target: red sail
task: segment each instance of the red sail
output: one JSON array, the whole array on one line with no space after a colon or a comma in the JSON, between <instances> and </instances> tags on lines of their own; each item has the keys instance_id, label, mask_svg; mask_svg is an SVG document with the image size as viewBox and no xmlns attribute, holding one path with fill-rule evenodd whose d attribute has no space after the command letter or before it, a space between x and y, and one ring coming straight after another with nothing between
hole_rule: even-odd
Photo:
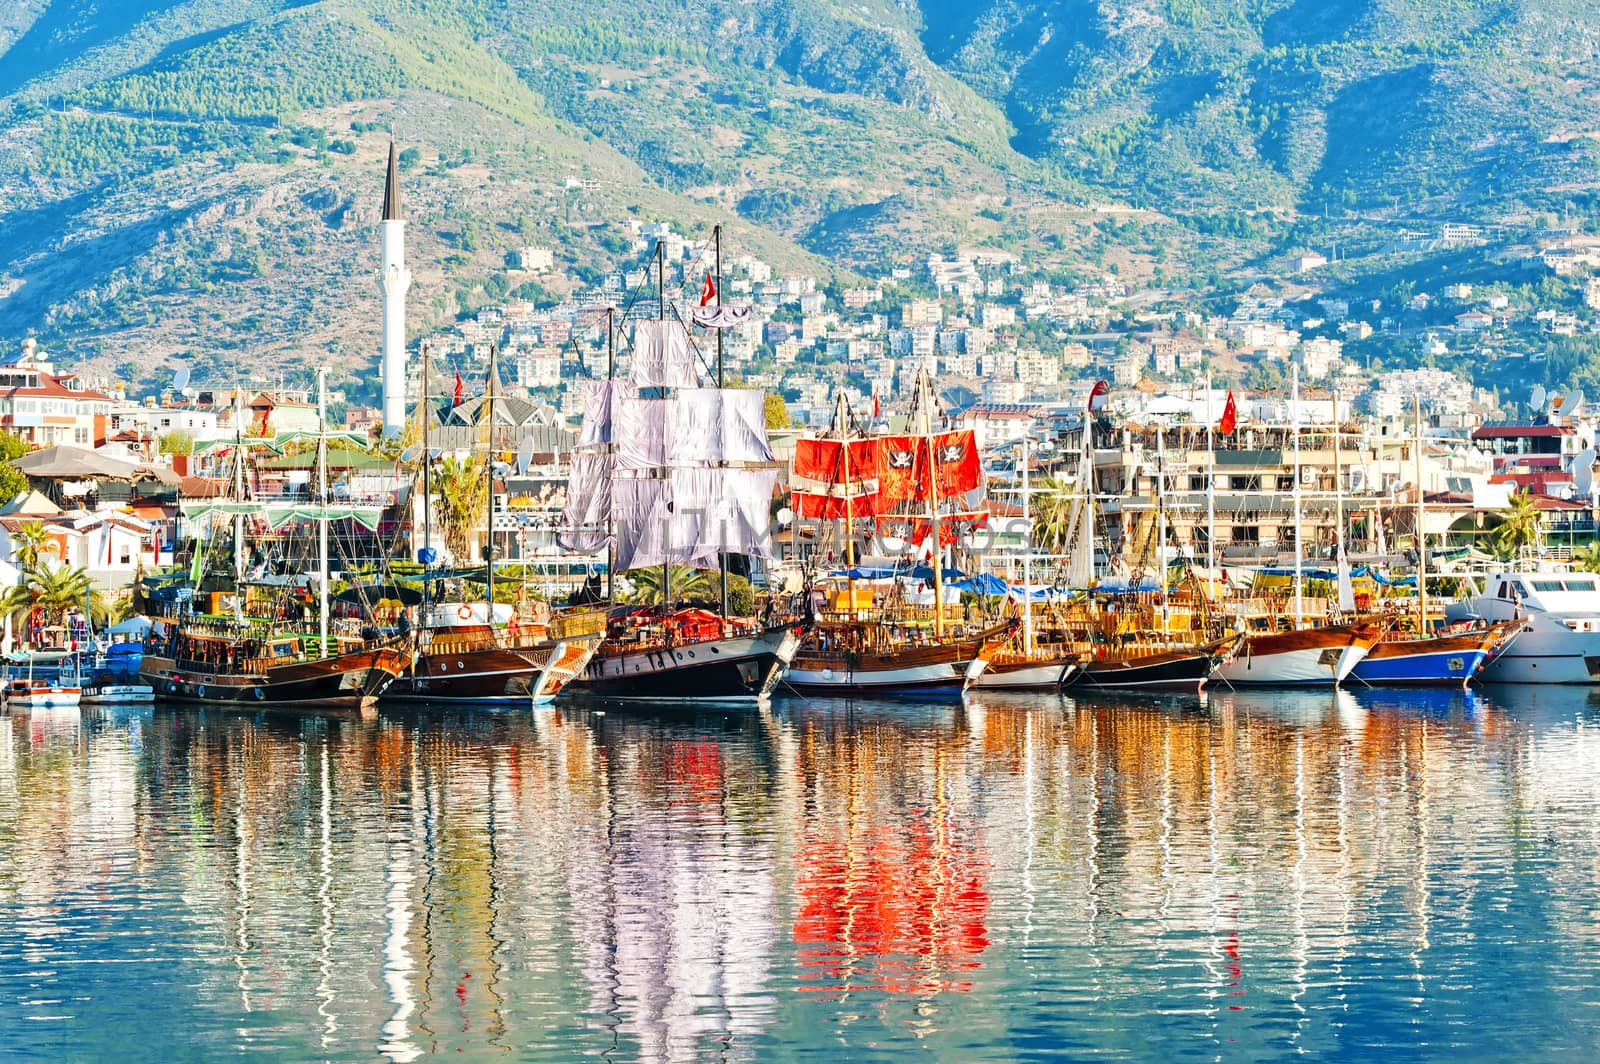
<instances>
[{"instance_id":1,"label":"red sail","mask_svg":"<svg viewBox=\"0 0 1600 1064\"><path fill-rule=\"evenodd\" d=\"M926 444L923 438L905 435L886 435L877 438L877 470L880 494L886 506L902 502L926 499Z\"/></svg>"},{"instance_id":2,"label":"red sail","mask_svg":"<svg viewBox=\"0 0 1600 1064\"><path fill-rule=\"evenodd\" d=\"M865 517L875 515L880 509L874 444L872 440L861 439L850 441L847 453L839 440L804 437L797 441L791 484L794 510L804 518L845 519L848 501L849 517ZM849 468L848 479L844 463L847 456Z\"/></svg>"},{"instance_id":3,"label":"red sail","mask_svg":"<svg viewBox=\"0 0 1600 1064\"><path fill-rule=\"evenodd\" d=\"M935 435L933 445L939 497L944 499L973 490L983 485L983 475L974 436L972 430L960 430Z\"/></svg>"}]
</instances>

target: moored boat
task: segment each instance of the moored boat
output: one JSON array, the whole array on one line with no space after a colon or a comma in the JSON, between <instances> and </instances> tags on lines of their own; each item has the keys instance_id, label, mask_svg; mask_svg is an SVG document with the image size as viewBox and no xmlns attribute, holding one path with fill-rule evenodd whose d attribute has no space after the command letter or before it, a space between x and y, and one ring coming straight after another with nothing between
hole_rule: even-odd
<instances>
[{"instance_id":1,"label":"moored boat","mask_svg":"<svg viewBox=\"0 0 1600 1064\"><path fill-rule=\"evenodd\" d=\"M1486 662L1515 635L1509 622L1465 631L1422 636L1387 631L1350 672L1350 679L1374 686L1464 686L1476 677Z\"/></svg>"},{"instance_id":2,"label":"moored boat","mask_svg":"<svg viewBox=\"0 0 1600 1064\"><path fill-rule=\"evenodd\" d=\"M1100 652L1086 664L1075 684L1079 687L1157 690L1196 690L1234 653L1239 640L1235 635L1200 644L1186 646L1168 643L1131 644Z\"/></svg>"},{"instance_id":3,"label":"moored boat","mask_svg":"<svg viewBox=\"0 0 1600 1064\"><path fill-rule=\"evenodd\" d=\"M512 705L546 704L582 673L604 636L604 614L598 611L573 611L518 625L509 606L499 606L508 623L491 625L485 604L436 603L418 634L418 650L413 664L382 692L383 702L415 701Z\"/></svg>"},{"instance_id":4,"label":"moored boat","mask_svg":"<svg viewBox=\"0 0 1600 1064\"><path fill-rule=\"evenodd\" d=\"M44 709L65 709L78 707L81 699L81 689L74 683L17 677L8 680L0 690L0 699L8 709L29 711Z\"/></svg>"},{"instance_id":5,"label":"moored boat","mask_svg":"<svg viewBox=\"0 0 1600 1064\"><path fill-rule=\"evenodd\" d=\"M670 610L647 607L624 607L612 612L608 637L568 689L574 695L654 702L715 702L758 703L768 698L801 644L795 625L770 625L726 620L709 611L691 608Z\"/></svg>"},{"instance_id":6,"label":"moored boat","mask_svg":"<svg viewBox=\"0 0 1600 1064\"><path fill-rule=\"evenodd\" d=\"M971 681L970 688L989 690L1058 690L1077 679L1091 659L1087 653L1067 647L1036 646L1031 654L1003 646L989 653L984 670Z\"/></svg>"},{"instance_id":7,"label":"moored boat","mask_svg":"<svg viewBox=\"0 0 1600 1064\"><path fill-rule=\"evenodd\" d=\"M987 646L1010 630L1008 624L969 634L919 635L876 620L821 623L809 633L784 678L784 686L800 694L823 696L959 695L987 668Z\"/></svg>"},{"instance_id":8,"label":"moored boat","mask_svg":"<svg viewBox=\"0 0 1600 1064\"><path fill-rule=\"evenodd\" d=\"M1446 609L1446 620L1481 620L1489 622L1511 622L1515 630L1511 643L1487 663L1480 677L1486 682L1571 684L1600 684L1600 576L1559 570L1542 570L1530 572L1491 571L1485 578L1482 591Z\"/></svg>"},{"instance_id":9,"label":"moored boat","mask_svg":"<svg viewBox=\"0 0 1600 1064\"><path fill-rule=\"evenodd\" d=\"M1299 686L1337 685L1345 679L1383 633L1384 625L1372 621L1299 628L1283 632L1248 632L1232 659L1219 664L1213 681L1218 685Z\"/></svg>"}]
</instances>

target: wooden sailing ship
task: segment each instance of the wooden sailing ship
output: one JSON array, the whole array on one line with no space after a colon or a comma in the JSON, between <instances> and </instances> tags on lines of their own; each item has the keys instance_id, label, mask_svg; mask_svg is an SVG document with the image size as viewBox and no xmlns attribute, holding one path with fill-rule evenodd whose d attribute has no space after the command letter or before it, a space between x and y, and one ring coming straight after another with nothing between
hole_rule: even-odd
<instances>
[{"instance_id":1,"label":"wooden sailing ship","mask_svg":"<svg viewBox=\"0 0 1600 1064\"><path fill-rule=\"evenodd\" d=\"M636 569L660 569L660 601L653 610L612 612L605 640L571 688L575 692L628 700L759 702L767 697L799 645L793 622L784 617L745 618L729 616L726 560L733 555L771 559L770 512L778 471L767 435L764 391L723 387L721 330L748 315L748 309L720 306L720 275L698 308L669 315L664 293L664 244L657 244L657 317L634 322L628 378L618 381L612 357L605 380L584 380L584 415L557 539L562 548L582 555L607 551L608 600L615 605L615 574ZM717 568L722 589L719 610L685 610L673 598L671 567ZM716 386L702 388L691 322L717 337ZM714 230L714 246L720 263L721 226ZM615 333L608 313L608 351Z\"/></svg>"},{"instance_id":2,"label":"wooden sailing ship","mask_svg":"<svg viewBox=\"0 0 1600 1064\"><path fill-rule=\"evenodd\" d=\"M328 486L325 371L318 370L319 430L313 435L317 448L316 498L273 508L243 498L243 446L234 447L235 491L232 500L203 507L233 519L236 613L232 616L192 614L154 619L152 634L140 663L140 676L161 700L243 709L276 708L327 710L370 710L381 692L412 663L414 652L409 636L384 635L330 619L328 525L335 520L356 520L375 527L377 510L332 503ZM246 616L243 600L247 589L243 576L244 524L246 517L280 523L295 520L313 520L318 527L317 629L311 632L305 624L284 619Z\"/></svg>"}]
</instances>

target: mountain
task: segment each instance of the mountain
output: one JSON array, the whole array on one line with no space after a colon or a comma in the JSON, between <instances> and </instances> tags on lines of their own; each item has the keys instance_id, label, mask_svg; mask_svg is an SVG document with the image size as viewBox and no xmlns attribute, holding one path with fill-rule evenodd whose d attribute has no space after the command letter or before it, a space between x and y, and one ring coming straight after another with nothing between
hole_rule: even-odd
<instances>
[{"instance_id":1,"label":"mountain","mask_svg":"<svg viewBox=\"0 0 1600 1064\"><path fill-rule=\"evenodd\" d=\"M694 233L726 221L732 246L829 280L970 244L1003 247L1043 271L1091 265L1195 285L1304 240L1316 217L1482 220L1558 205L1589 210L1597 175L1592 113L1600 0L962 0L765 0L512 2L412 0L13 0L0 14L0 345L34 332L64 359L154 385L182 358L224 378L329 360L357 373L376 359L375 228L388 135L417 150L406 176L414 327L439 322L505 292L504 252L527 243L548 244L580 279L620 264L625 221L670 218ZM557 299L559 282L525 292Z\"/></svg>"}]
</instances>

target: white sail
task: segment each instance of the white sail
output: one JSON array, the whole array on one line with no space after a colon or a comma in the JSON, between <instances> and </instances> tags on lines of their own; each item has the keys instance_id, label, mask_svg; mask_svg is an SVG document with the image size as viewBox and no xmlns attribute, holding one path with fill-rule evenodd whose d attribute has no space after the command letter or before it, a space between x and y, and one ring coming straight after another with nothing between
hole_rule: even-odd
<instances>
[{"instance_id":1,"label":"white sail","mask_svg":"<svg viewBox=\"0 0 1600 1064\"><path fill-rule=\"evenodd\" d=\"M670 516L666 538L670 560L680 564L715 566L720 554L739 554L767 558L774 557L770 534L770 506L777 479L777 469L697 468L674 468L669 476Z\"/></svg>"},{"instance_id":2,"label":"white sail","mask_svg":"<svg viewBox=\"0 0 1600 1064\"><path fill-rule=\"evenodd\" d=\"M617 478L613 484L613 498L616 535L614 566L617 571L676 562L681 564L682 549L675 554L669 549L670 515L667 481L653 478Z\"/></svg>"},{"instance_id":3,"label":"white sail","mask_svg":"<svg viewBox=\"0 0 1600 1064\"><path fill-rule=\"evenodd\" d=\"M698 383L693 347L688 332L678 321L642 321L635 324L629 380L636 387L694 388Z\"/></svg>"},{"instance_id":4,"label":"white sail","mask_svg":"<svg viewBox=\"0 0 1600 1064\"><path fill-rule=\"evenodd\" d=\"M567 489L567 502L560 519L556 539L560 548L580 553L591 553L605 547L612 539L608 526L612 516L611 456L607 454L574 453L571 458L571 471Z\"/></svg>"},{"instance_id":5,"label":"white sail","mask_svg":"<svg viewBox=\"0 0 1600 1064\"><path fill-rule=\"evenodd\" d=\"M737 463L765 463L773 460L765 424L765 395L758 389L677 389L670 398L666 425L667 439L667 464L675 467Z\"/></svg>"},{"instance_id":6,"label":"white sail","mask_svg":"<svg viewBox=\"0 0 1600 1064\"><path fill-rule=\"evenodd\" d=\"M627 395L614 397L616 466L619 470L650 471L663 469L667 463L667 418L670 401L666 399L646 399Z\"/></svg>"},{"instance_id":7,"label":"white sail","mask_svg":"<svg viewBox=\"0 0 1600 1064\"><path fill-rule=\"evenodd\" d=\"M578 382L583 394L583 404L584 414L579 436L575 446L579 448L590 448L612 443L612 398L615 388L613 382L600 380L587 380Z\"/></svg>"}]
</instances>

